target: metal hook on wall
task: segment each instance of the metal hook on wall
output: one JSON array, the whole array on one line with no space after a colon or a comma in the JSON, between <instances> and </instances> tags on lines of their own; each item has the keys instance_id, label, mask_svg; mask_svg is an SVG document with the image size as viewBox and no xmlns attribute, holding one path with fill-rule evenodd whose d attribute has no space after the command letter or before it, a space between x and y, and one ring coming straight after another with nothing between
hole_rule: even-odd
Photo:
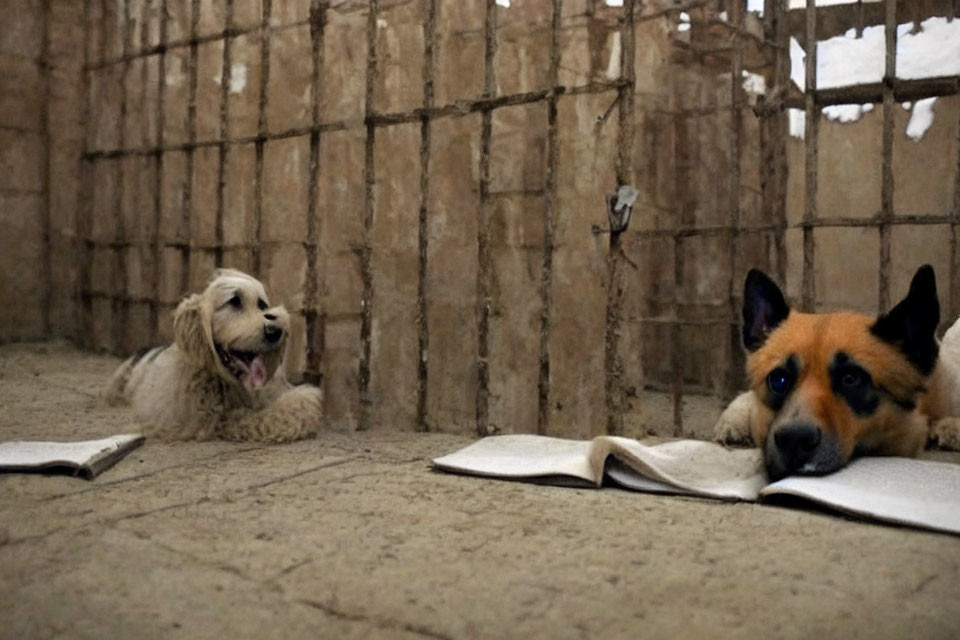
<instances>
[{"instance_id":1,"label":"metal hook on wall","mask_svg":"<svg viewBox=\"0 0 960 640\"><path fill-rule=\"evenodd\" d=\"M608 216L611 234L619 234L626 230L629 224L634 204L638 195L638 191L630 185L621 185L616 194L610 194L608 197Z\"/></svg>"}]
</instances>

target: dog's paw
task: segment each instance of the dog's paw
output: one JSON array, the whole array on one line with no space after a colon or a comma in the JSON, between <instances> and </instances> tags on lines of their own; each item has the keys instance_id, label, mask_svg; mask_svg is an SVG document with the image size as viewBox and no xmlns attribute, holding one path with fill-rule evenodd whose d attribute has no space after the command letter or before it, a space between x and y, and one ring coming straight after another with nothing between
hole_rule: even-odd
<instances>
[{"instance_id":1,"label":"dog's paw","mask_svg":"<svg viewBox=\"0 0 960 640\"><path fill-rule=\"evenodd\" d=\"M932 423L928 435L928 446L936 448L954 451L960 451L960 418L954 417L946 417Z\"/></svg>"},{"instance_id":2,"label":"dog's paw","mask_svg":"<svg viewBox=\"0 0 960 640\"><path fill-rule=\"evenodd\" d=\"M315 435L322 425L323 407L323 395L320 389L311 385L302 385L293 388L284 393L276 402L273 408L276 420L273 426L271 437L278 441L285 441L296 440Z\"/></svg>"},{"instance_id":3,"label":"dog's paw","mask_svg":"<svg viewBox=\"0 0 960 640\"><path fill-rule=\"evenodd\" d=\"M724 410L718 419L713 430L713 436L716 441L725 444L733 445L754 446L750 425L750 415L754 398L752 392L745 392L736 397Z\"/></svg>"}]
</instances>

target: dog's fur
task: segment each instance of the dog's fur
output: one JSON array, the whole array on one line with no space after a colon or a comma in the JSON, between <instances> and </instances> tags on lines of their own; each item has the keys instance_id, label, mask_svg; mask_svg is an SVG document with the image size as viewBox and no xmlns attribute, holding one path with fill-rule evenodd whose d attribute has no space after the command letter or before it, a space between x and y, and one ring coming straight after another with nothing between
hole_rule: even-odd
<instances>
[{"instance_id":1,"label":"dog's fur","mask_svg":"<svg viewBox=\"0 0 960 640\"><path fill-rule=\"evenodd\" d=\"M232 269L216 270L205 291L184 298L174 313L175 344L142 351L125 361L115 372L104 394L109 404L131 404L138 419L145 423L150 434L169 440L206 440L216 438L241 441L282 442L301 439L316 431L322 420L322 397L319 389L310 385L292 386L283 373L282 362L289 326L289 316L282 306L270 308L264 286L252 277Z\"/></svg>"},{"instance_id":2,"label":"dog's fur","mask_svg":"<svg viewBox=\"0 0 960 640\"><path fill-rule=\"evenodd\" d=\"M957 449L960 442L960 322L951 327L939 346L934 334L940 318L934 271L928 264L915 273L908 295L888 313L875 318L853 313L808 314L790 310L777 284L755 269L745 279L742 340L748 353L746 369L751 390L738 396L724 411L713 430L717 440L729 443L753 443L762 448L769 477L774 480L794 473L823 474L838 470L854 456L862 454L916 456L928 441L941 447Z\"/></svg>"}]
</instances>

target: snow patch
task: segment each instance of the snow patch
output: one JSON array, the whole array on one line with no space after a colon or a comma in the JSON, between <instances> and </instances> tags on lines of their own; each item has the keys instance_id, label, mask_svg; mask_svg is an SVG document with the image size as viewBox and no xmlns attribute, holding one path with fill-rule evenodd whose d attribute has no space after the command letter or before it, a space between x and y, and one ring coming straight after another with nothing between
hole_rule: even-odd
<instances>
[{"instance_id":1,"label":"snow patch","mask_svg":"<svg viewBox=\"0 0 960 640\"><path fill-rule=\"evenodd\" d=\"M885 26L866 27L859 39L852 28L844 34L817 43L817 87L821 89L881 82L885 71ZM898 78L915 79L954 75L960 75L960 20L949 21L945 18L932 17L920 23L918 33L912 33L913 23L897 25L897 39L896 74ZM929 99L921 108L905 103L903 107L912 111L907 135L918 141L933 122L933 99ZM822 113L829 119L845 123L857 121L863 114L873 109L873 105L852 105L825 106ZM791 68L790 78L802 90L805 86L806 53L795 38L790 39ZM791 135L802 137L802 126L794 123L795 117L791 115ZM845 3L819 0L818 5ZM797 0L802 7L805 0Z\"/></svg>"},{"instance_id":2,"label":"snow patch","mask_svg":"<svg viewBox=\"0 0 960 640\"><path fill-rule=\"evenodd\" d=\"M496 4L500 6L506 7L510 7L510 0L496 0Z\"/></svg>"},{"instance_id":3,"label":"snow patch","mask_svg":"<svg viewBox=\"0 0 960 640\"><path fill-rule=\"evenodd\" d=\"M844 34L819 42L817 50L817 87L821 89L880 82L883 78L885 66L885 29L882 25L864 28L861 38L856 38L855 30L851 29ZM949 22L944 18L932 17L921 23L919 32L912 34L912 23L898 25L896 74L898 78L913 79L952 75L960 75L960 20ZM791 78L801 89L805 87L805 52L795 39L791 37Z\"/></svg>"},{"instance_id":4,"label":"snow patch","mask_svg":"<svg viewBox=\"0 0 960 640\"><path fill-rule=\"evenodd\" d=\"M856 121L864 114L873 110L875 106L871 103L861 104L863 105L855 104L833 105L822 108L822 112L829 120L838 121L842 123L847 123Z\"/></svg>"},{"instance_id":5,"label":"snow patch","mask_svg":"<svg viewBox=\"0 0 960 640\"><path fill-rule=\"evenodd\" d=\"M743 82L742 84L743 88L747 93L755 95L761 95L765 94L766 88L764 76L744 70L742 72Z\"/></svg>"},{"instance_id":6,"label":"snow patch","mask_svg":"<svg viewBox=\"0 0 960 640\"><path fill-rule=\"evenodd\" d=\"M897 77L911 79L950 75L960 75L960 20L949 21L941 17L932 17L920 23L921 31L905 36L898 41L897 62Z\"/></svg>"},{"instance_id":7,"label":"snow patch","mask_svg":"<svg viewBox=\"0 0 960 640\"><path fill-rule=\"evenodd\" d=\"M906 135L915 141L920 141L928 129L932 126L934 117L933 106L937 98L934 97L918 100L913 106L910 119L906 128Z\"/></svg>"},{"instance_id":8,"label":"snow patch","mask_svg":"<svg viewBox=\"0 0 960 640\"><path fill-rule=\"evenodd\" d=\"M788 111L789 134L794 137L803 140L805 135L805 111L798 109L790 108Z\"/></svg>"},{"instance_id":9,"label":"snow patch","mask_svg":"<svg viewBox=\"0 0 960 640\"><path fill-rule=\"evenodd\" d=\"M790 76L793 83L802 90L805 86L805 63L806 53L796 38L790 37Z\"/></svg>"}]
</instances>

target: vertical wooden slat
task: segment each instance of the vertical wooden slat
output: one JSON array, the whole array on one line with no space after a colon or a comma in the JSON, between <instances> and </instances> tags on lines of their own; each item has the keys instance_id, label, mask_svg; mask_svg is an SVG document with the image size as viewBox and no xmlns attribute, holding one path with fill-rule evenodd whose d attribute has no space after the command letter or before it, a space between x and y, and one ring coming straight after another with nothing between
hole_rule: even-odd
<instances>
[{"instance_id":1,"label":"vertical wooden slat","mask_svg":"<svg viewBox=\"0 0 960 640\"><path fill-rule=\"evenodd\" d=\"M951 251L950 272L950 301L948 322L960 316L960 236L960 196L960 116L956 123L956 138L955 142L956 154L954 169L954 188L950 227L951 227L951 236L950 247ZM960 3L956 3L954 12L960 15Z\"/></svg>"},{"instance_id":2,"label":"vertical wooden slat","mask_svg":"<svg viewBox=\"0 0 960 640\"><path fill-rule=\"evenodd\" d=\"M114 297L112 301L113 335L112 350L119 350L123 348L126 340L126 329L129 311L129 303L127 302L128 284L126 257L128 238L123 206L126 183L125 176L128 163L124 155L116 160L116 189L113 195L114 238L116 243L114 251L115 284ZM118 17L118 27L121 32L121 54L122 62L116 63L121 65L119 96L118 150L125 151L129 142L126 138L126 124L129 109L126 88L130 67L129 57L131 52L131 19L129 3L123 3L123 15Z\"/></svg>"},{"instance_id":3,"label":"vertical wooden slat","mask_svg":"<svg viewBox=\"0 0 960 640\"><path fill-rule=\"evenodd\" d=\"M774 272L779 283L786 282L787 261L785 236L787 227L786 208L787 176L786 142L789 135L784 98L790 83L789 26L786 6L778 0L765 0L763 22L765 39L774 52L773 82L764 99L760 130L762 201L763 210L769 214L775 229L773 238L775 254Z\"/></svg>"},{"instance_id":4,"label":"vertical wooden slat","mask_svg":"<svg viewBox=\"0 0 960 640\"><path fill-rule=\"evenodd\" d=\"M272 0L263 0L260 30L261 44L261 59L260 80L258 104L258 114L257 137L255 143L255 164L253 218L254 235L251 252L252 268L256 277L260 278L262 274L262 253L261 246L263 218L264 148L267 135L267 116L266 118L270 72L270 19L272 11Z\"/></svg>"},{"instance_id":5,"label":"vertical wooden slat","mask_svg":"<svg viewBox=\"0 0 960 640\"><path fill-rule=\"evenodd\" d=\"M364 200L362 245L359 250L360 254L361 278L363 286L361 328L361 352L358 377L359 403L358 430L369 429L371 414L370 376L373 299L372 247L371 242L375 208L375 155L374 94L378 65L376 48L377 20L379 9L379 0L371 0L368 11L367 30L367 62L364 105L366 124L364 172L365 193Z\"/></svg>"},{"instance_id":6,"label":"vertical wooden slat","mask_svg":"<svg viewBox=\"0 0 960 640\"><path fill-rule=\"evenodd\" d=\"M189 27L190 41L189 46L188 69L187 138L187 147L185 151L185 176L180 228L181 254L180 293L185 294L190 290L190 264L194 248L191 219L193 204L193 177L196 152L195 147L196 139L198 71L198 45L197 38L199 18L200 0L191 0L190 7Z\"/></svg>"},{"instance_id":7,"label":"vertical wooden slat","mask_svg":"<svg viewBox=\"0 0 960 640\"><path fill-rule=\"evenodd\" d=\"M416 428L421 431L429 431L427 419L427 404L429 365L429 333L427 299L427 280L429 237L428 219L429 209L431 122L425 113L421 118L420 171L420 203L418 215L418 253L417 322L418 343ZM424 109L429 110L434 106L434 72L437 0L423 0L425 9L424 16L424 57L422 73Z\"/></svg>"},{"instance_id":8,"label":"vertical wooden slat","mask_svg":"<svg viewBox=\"0 0 960 640\"><path fill-rule=\"evenodd\" d=\"M52 55L50 42L51 14L49 3L44 3L42 9L42 34L41 57L43 105L40 117L40 124L43 148L43 166L41 174L41 205L42 217L40 297L41 313L41 332L44 337L49 337L51 332L51 294L53 287L52 248L52 228L53 220L51 206L51 136L49 122L49 113L51 104L52 66Z\"/></svg>"},{"instance_id":9,"label":"vertical wooden slat","mask_svg":"<svg viewBox=\"0 0 960 640\"><path fill-rule=\"evenodd\" d=\"M742 128L741 111L743 100L742 40L738 35L743 27L743 0L730 0L728 7L729 19L736 29L732 42L731 63L731 101L729 141L730 169L729 198L729 231L728 264L729 271L728 296L730 324L728 328L728 348L729 358L724 379L724 394L730 398L741 388L744 368L744 358L738 325L740 292L740 282L737 276L741 214L740 198L742 153Z\"/></svg>"},{"instance_id":10,"label":"vertical wooden slat","mask_svg":"<svg viewBox=\"0 0 960 640\"><path fill-rule=\"evenodd\" d=\"M624 365L619 352L624 288L622 269L625 258L621 240L621 230L610 229L607 263L607 293L604 344L604 357L606 421L606 433L613 435L623 435L623 379ZM617 187L633 183L633 149L635 106L635 0L626 0L624 4L622 25L620 30L621 56L620 76L624 83L618 90L618 113L617 156L615 162Z\"/></svg>"},{"instance_id":11,"label":"vertical wooden slat","mask_svg":"<svg viewBox=\"0 0 960 640\"><path fill-rule=\"evenodd\" d=\"M950 275L950 319L956 318L960 313L960 236L960 196L960 119L958 117L956 135L956 146L957 154L954 178L954 195L951 216L951 240L950 244L951 252ZM953 0L952 19L960 18L960 0Z\"/></svg>"},{"instance_id":12,"label":"vertical wooden slat","mask_svg":"<svg viewBox=\"0 0 960 640\"><path fill-rule=\"evenodd\" d=\"M557 115L558 94L554 89L547 98L547 114L546 165L543 223L543 252L541 265L539 291L540 303L539 333L538 410L537 434L546 434L549 420L550 375L550 358L549 345L551 322L553 263L557 190L556 176L558 167L558 138ZM559 82L560 49L559 36L562 23L563 0L553 0L553 11L551 23L550 62L548 82L551 88L556 88Z\"/></svg>"},{"instance_id":13,"label":"vertical wooden slat","mask_svg":"<svg viewBox=\"0 0 960 640\"><path fill-rule=\"evenodd\" d=\"M226 171L228 151L228 141L230 136L229 119L229 96L231 87L232 65L233 24L234 0L225 0L224 11L224 29L221 76L220 83L219 141L218 150L218 182L215 217L215 238L214 263L217 268L223 266L224 220L227 187L226 180Z\"/></svg>"},{"instance_id":14,"label":"vertical wooden slat","mask_svg":"<svg viewBox=\"0 0 960 640\"><path fill-rule=\"evenodd\" d=\"M322 355L325 349L325 316L320 308L320 292L323 288L323 276L320 272L319 262L320 230L318 191L322 137L320 130L323 93L324 42L328 4L328 0L311 0L310 11L311 57L312 69L310 89L311 121L307 216L307 236L304 244L306 257L306 271L304 289L303 310L305 322L306 344L304 379L312 384L321 384L323 378Z\"/></svg>"},{"instance_id":15,"label":"vertical wooden slat","mask_svg":"<svg viewBox=\"0 0 960 640\"><path fill-rule=\"evenodd\" d=\"M674 167L674 231L672 235L674 261L669 330L669 352L671 376L670 389L672 402L673 424L673 437L680 437L684 436L683 413L683 365L681 311L681 290L683 281L684 259L680 229L686 224L689 211L692 209L690 184L691 172L690 144L688 137L683 92L678 86L684 79L683 74L676 74L673 87Z\"/></svg>"},{"instance_id":16,"label":"vertical wooden slat","mask_svg":"<svg viewBox=\"0 0 960 640\"><path fill-rule=\"evenodd\" d=\"M896 74L897 23L896 15L897 7L896 0L885 0L885 68L882 86L883 102L882 162L881 175L881 210L879 232L880 237L879 258L879 312L886 312L890 305L890 280L891 222L893 218L894 179L893 172L893 151L895 116L894 86Z\"/></svg>"},{"instance_id":17,"label":"vertical wooden slat","mask_svg":"<svg viewBox=\"0 0 960 640\"><path fill-rule=\"evenodd\" d=\"M160 0L159 31L159 42L161 53L158 57L158 82L156 128L157 142L154 150L155 164L154 188L153 255L153 268L151 274L151 305L150 310L151 334L151 342L155 343L160 341L160 322L159 317L161 312L160 293L163 268L163 245L160 232L162 216L162 195L164 160L163 143L165 123L164 112L166 77L166 60L165 49L168 37L167 22L167 0Z\"/></svg>"},{"instance_id":18,"label":"vertical wooden slat","mask_svg":"<svg viewBox=\"0 0 960 640\"><path fill-rule=\"evenodd\" d=\"M491 305L492 263L490 240L490 158L492 139L492 110L486 106L481 113L481 145L479 165L479 190L480 202L478 224L478 239L477 307L476 311L478 340L476 422L477 435L488 435L489 415L489 356L490 352L489 323ZM485 27L484 91L482 96L489 98L494 96L496 89L495 79L496 29L497 7L494 0L486 0Z\"/></svg>"},{"instance_id":19,"label":"vertical wooden slat","mask_svg":"<svg viewBox=\"0 0 960 640\"><path fill-rule=\"evenodd\" d=\"M78 305L76 319L81 345L89 346L91 341L89 327L91 308L91 300L89 296L89 287L92 251L88 241L89 237L92 190L93 162L87 155L90 149L88 144L92 95L91 88L91 69L90 42L85 42L83 47L82 90L81 120L80 124L83 132L83 153L81 157L77 195L78 209L75 225L75 233L78 240ZM90 38L89 26L92 18L92 5L96 0L84 0L84 28L88 30L85 37Z\"/></svg>"},{"instance_id":20,"label":"vertical wooden slat","mask_svg":"<svg viewBox=\"0 0 960 640\"><path fill-rule=\"evenodd\" d=\"M803 236L802 306L805 311L813 311L815 306L815 245L813 224L817 217L818 167L818 137L820 110L816 102L817 68L816 7L815 0L807 0L806 11L806 39L805 43L806 55L805 82L805 199Z\"/></svg>"}]
</instances>

